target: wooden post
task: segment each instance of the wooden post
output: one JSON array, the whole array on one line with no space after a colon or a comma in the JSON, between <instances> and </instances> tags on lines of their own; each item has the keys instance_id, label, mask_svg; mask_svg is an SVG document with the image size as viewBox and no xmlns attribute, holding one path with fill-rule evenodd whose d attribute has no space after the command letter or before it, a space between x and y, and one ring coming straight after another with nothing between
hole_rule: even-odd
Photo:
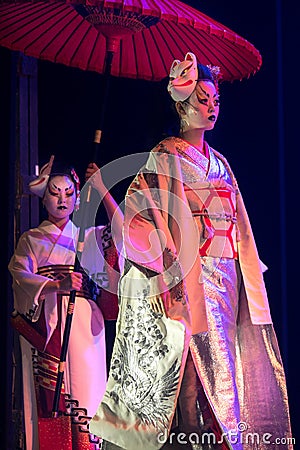
<instances>
[{"instance_id":1,"label":"wooden post","mask_svg":"<svg viewBox=\"0 0 300 450\"><path fill-rule=\"evenodd\" d=\"M11 114L9 148L9 176L10 180L9 213L9 232L10 236L8 253L10 258L20 236L26 230L39 224L39 199L29 195L28 182L34 177L38 161L38 87L37 80L38 64L35 58L28 57L18 52L11 52L11 78L10 95L11 103L10 108ZM21 356L18 335L11 328L8 322L7 329L8 342L7 351L8 372L7 377L8 384L7 391L11 393L10 404L7 409L9 417L7 419L8 423L6 441L13 441L5 448L25 449L25 436L23 418L23 400ZM8 320L13 310L13 299L11 289L8 293L7 312Z\"/></svg>"}]
</instances>

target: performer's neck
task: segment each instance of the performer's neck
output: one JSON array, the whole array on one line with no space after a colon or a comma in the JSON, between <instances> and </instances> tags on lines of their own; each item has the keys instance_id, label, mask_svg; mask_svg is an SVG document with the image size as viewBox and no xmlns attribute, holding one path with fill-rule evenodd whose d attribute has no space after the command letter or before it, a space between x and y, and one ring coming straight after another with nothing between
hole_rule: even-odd
<instances>
[{"instance_id":1,"label":"performer's neck","mask_svg":"<svg viewBox=\"0 0 300 450\"><path fill-rule=\"evenodd\" d=\"M59 219L54 218L54 217L49 215L48 220L55 225L61 230L63 230L68 222L69 220L69 218Z\"/></svg>"},{"instance_id":2,"label":"performer's neck","mask_svg":"<svg viewBox=\"0 0 300 450\"><path fill-rule=\"evenodd\" d=\"M196 148L202 153L205 154L204 141L204 130L200 129L189 129L181 132L181 137L192 145Z\"/></svg>"}]
</instances>

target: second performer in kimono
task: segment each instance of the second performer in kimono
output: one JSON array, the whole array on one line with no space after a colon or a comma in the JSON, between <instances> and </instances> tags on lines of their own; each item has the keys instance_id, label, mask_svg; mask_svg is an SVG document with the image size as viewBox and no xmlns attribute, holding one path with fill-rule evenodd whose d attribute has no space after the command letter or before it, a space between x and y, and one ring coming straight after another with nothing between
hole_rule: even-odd
<instances>
[{"instance_id":1,"label":"second performer in kimono","mask_svg":"<svg viewBox=\"0 0 300 450\"><path fill-rule=\"evenodd\" d=\"M30 188L33 193L41 197L48 216L37 228L31 229L22 234L9 264L9 269L13 278L14 305L15 311L12 321L20 333L22 361L26 450L62 449L67 450L99 449L102 441L89 434L88 425L90 419L94 414L105 390L107 380L104 319L101 309L101 291L105 290L109 291L111 301L117 304L116 287L118 280L118 256L111 234L110 225L87 228L85 232L84 250L82 255L80 272L74 272L74 264L77 245L78 228L70 218L79 199L79 180L74 170L54 171L52 166L53 156L49 163L42 168L40 176L31 183ZM68 304L71 290L76 290L76 300L73 314L62 388L58 411L59 418L52 418L53 401ZM120 213L114 200L106 190L99 172L90 179L92 184L104 197L104 202L110 221L114 212ZM87 172L89 177L95 172L95 164Z\"/></svg>"}]
</instances>

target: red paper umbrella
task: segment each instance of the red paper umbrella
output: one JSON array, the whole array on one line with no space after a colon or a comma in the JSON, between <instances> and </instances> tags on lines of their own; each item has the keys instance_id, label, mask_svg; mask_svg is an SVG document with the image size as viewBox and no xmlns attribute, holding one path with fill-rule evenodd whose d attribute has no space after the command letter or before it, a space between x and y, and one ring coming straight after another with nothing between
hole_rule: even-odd
<instances>
[{"instance_id":1,"label":"red paper umbrella","mask_svg":"<svg viewBox=\"0 0 300 450\"><path fill-rule=\"evenodd\" d=\"M249 42L225 26L197 10L177 0L85 0L38 1L32 0L7 1L0 6L0 45L22 52L27 55L82 69L104 73L106 65L106 55L111 51L114 55L110 71L112 75L117 76L150 80L160 80L167 75L173 59L183 59L188 50L193 52L201 63L220 66L223 79L227 81L239 80L256 72L261 67L261 56L258 50Z\"/></svg>"}]
</instances>

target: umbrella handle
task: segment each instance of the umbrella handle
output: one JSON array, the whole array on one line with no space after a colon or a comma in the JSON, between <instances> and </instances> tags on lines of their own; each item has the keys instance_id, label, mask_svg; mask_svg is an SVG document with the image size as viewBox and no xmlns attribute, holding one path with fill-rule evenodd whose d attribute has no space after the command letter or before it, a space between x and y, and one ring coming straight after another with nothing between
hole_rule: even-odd
<instances>
[{"instance_id":1,"label":"umbrella handle","mask_svg":"<svg viewBox=\"0 0 300 450\"><path fill-rule=\"evenodd\" d=\"M59 364L54 396L52 412L52 417L58 417L59 402L62 386L63 378L68 347L74 310L76 297L76 290L72 290L69 297L65 327L64 331ZM75 272L79 271L80 267L80 258L76 255L74 267ZM84 236L81 243L82 245L84 241ZM79 238L78 244L80 244L80 240ZM81 227L80 232L83 228L85 227Z\"/></svg>"},{"instance_id":2,"label":"umbrella handle","mask_svg":"<svg viewBox=\"0 0 300 450\"><path fill-rule=\"evenodd\" d=\"M101 138L103 129L105 113L108 99L110 83L110 78L113 58L115 50L106 50L106 56L104 76L104 90L103 101L101 107L99 127L95 132L94 143L95 144L94 157L93 161L98 161L98 157Z\"/></svg>"},{"instance_id":3,"label":"umbrella handle","mask_svg":"<svg viewBox=\"0 0 300 450\"><path fill-rule=\"evenodd\" d=\"M62 385L66 356L70 334L72 320L76 296L76 291L70 291L66 321L64 332L57 378L53 404L52 416L57 418L59 405L59 401ZM108 46L106 53L105 69L104 76L104 98L100 115L100 128L95 131L95 135L94 142L95 146L94 161L98 161L98 155L102 132L106 107L109 91L110 77L113 57L116 50L116 46L110 47ZM74 271L78 271L80 264L79 256L82 254L84 245L85 225L85 218L83 213L83 224L80 228L75 261ZM89 185L84 203L84 207L86 207L90 200L91 191L91 187Z\"/></svg>"},{"instance_id":4,"label":"umbrella handle","mask_svg":"<svg viewBox=\"0 0 300 450\"><path fill-rule=\"evenodd\" d=\"M71 327L76 296L76 290L71 290L70 294L66 319L62 345L56 383L53 404L52 413L52 417L58 417L59 402L62 386L64 372L67 352L70 334Z\"/></svg>"}]
</instances>

